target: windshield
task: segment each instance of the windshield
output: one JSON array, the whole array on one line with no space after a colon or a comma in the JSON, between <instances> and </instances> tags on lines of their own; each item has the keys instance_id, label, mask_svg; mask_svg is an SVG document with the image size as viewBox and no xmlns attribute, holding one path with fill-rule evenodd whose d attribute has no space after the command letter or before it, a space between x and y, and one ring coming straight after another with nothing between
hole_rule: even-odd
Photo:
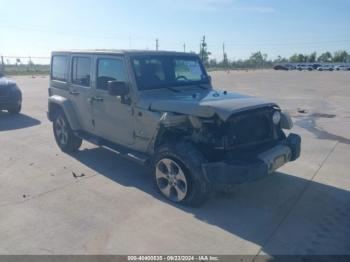
<instances>
[{"instance_id":1,"label":"windshield","mask_svg":"<svg viewBox=\"0 0 350 262\"><path fill-rule=\"evenodd\" d=\"M149 55L147 56L135 56L130 59L132 63L137 83L139 90L147 90L180 86L202 84L209 84L209 79L199 58L195 56L185 56L163 55L165 56L157 55Z\"/></svg>"}]
</instances>

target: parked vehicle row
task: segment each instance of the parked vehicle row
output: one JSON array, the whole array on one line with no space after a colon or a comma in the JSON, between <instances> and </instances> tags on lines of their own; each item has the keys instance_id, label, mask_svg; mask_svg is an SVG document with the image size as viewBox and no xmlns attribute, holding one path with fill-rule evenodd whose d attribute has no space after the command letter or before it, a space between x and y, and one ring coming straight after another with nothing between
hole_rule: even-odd
<instances>
[{"instance_id":1,"label":"parked vehicle row","mask_svg":"<svg viewBox=\"0 0 350 262\"><path fill-rule=\"evenodd\" d=\"M283 70L288 71L290 70L307 71L350 71L350 64L340 64L342 65L336 64L320 64L316 63L306 64L307 63L299 64L294 64L288 63L290 64L278 64L273 67L273 69L278 70Z\"/></svg>"}]
</instances>

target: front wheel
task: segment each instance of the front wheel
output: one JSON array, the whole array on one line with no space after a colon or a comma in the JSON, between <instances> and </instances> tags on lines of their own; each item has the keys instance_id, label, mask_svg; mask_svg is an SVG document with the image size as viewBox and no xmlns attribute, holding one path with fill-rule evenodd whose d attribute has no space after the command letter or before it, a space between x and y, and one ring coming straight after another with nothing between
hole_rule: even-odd
<instances>
[{"instance_id":1,"label":"front wheel","mask_svg":"<svg viewBox=\"0 0 350 262\"><path fill-rule=\"evenodd\" d=\"M154 172L155 184L162 195L172 202L178 203L189 206L198 206L205 202L210 193L209 184L206 180L201 167L205 160L201 153L188 143L182 142L175 144L167 144L160 147L156 152L154 164Z\"/></svg>"},{"instance_id":2,"label":"front wheel","mask_svg":"<svg viewBox=\"0 0 350 262\"><path fill-rule=\"evenodd\" d=\"M62 151L69 153L73 152L79 149L82 143L82 139L81 139L74 134L64 114L60 109L55 116L54 118L53 125L53 130L56 142Z\"/></svg>"}]
</instances>

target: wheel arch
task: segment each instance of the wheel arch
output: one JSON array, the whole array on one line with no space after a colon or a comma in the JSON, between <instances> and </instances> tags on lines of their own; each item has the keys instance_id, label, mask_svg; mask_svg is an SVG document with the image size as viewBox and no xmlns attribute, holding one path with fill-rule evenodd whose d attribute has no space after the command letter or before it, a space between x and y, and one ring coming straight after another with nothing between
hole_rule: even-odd
<instances>
[{"instance_id":1,"label":"wheel arch","mask_svg":"<svg viewBox=\"0 0 350 262\"><path fill-rule=\"evenodd\" d=\"M55 114L59 111L57 110L62 110L64 113L67 119L72 130L78 130L80 129L80 125L76 114L71 101L61 96L54 95L54 96L49 97L48 106L48 117L50 121L53 121Z\"/></svg>"}]
</instances>

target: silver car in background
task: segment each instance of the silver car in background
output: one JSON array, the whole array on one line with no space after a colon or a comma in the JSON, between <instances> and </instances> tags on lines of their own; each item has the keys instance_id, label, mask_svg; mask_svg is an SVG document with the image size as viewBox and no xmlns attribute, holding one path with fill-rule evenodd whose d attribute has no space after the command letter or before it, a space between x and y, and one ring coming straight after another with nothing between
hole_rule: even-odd
<instances>
[{"instance_id":1,"label":"silver car in background","mask_svg":"<svg viewBox=\"0 0 350 262\"><path fill-rule=\"evenodd\" d=\"M333 65L325 64L326 65L322 65L316 69L319 71L334 71L334 69L335 69Z\"/></svg>"},{"instance_id":2,"label":"silver car in background","mask_svg":"<svg viewBox=\"0 0 350 262\"><path fill-rule=\"evenodd\" d=\"M339 71L350 71L350 65L337 65L339 66L335 66L334 69L334 70Z\"/></svg>"}]
</instances>

